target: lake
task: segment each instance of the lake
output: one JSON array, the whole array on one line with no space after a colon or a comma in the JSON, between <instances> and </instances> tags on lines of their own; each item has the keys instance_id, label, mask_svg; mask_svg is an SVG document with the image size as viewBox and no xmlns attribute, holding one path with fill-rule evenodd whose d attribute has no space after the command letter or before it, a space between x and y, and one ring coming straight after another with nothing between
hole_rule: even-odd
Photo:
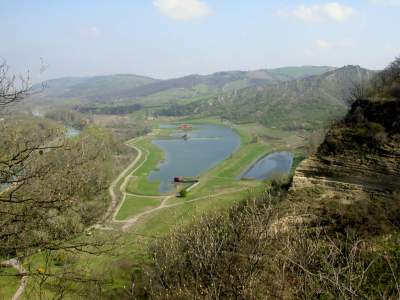
<instances>
[{"instance_id":1,"label":"lake","mask_svg":"<svg viewBox=\"0 0 400 300\"><path fill-rule=\"evenodd\" d=\"M288 175L291 169L293 162L293 157L292 153L288 152L277 152L266 156L259 160L244 173L241 177L241 179L247 179L266 180L271 179L276 176Z\"/></svg>"},{"instance_id":2,"label":"lake","mask_svg":"<svg viewBox=\"0 0 400 300\"><path fill-rule=\"evenodd\" d=\"M233 129L227 127L215 125L196 125L192 131L182 131L174 125L177 130L170 139L157 139L152 142L165 152L165 160L159 164L158 169L151 172L148 179L151 181L160 181L159 191L163 193L173 191L173 186L172 182L174 177L180 176L189 177L197 177L227 158L240 147L240 138ZM186 134L186 139L181 138ZM167 128L171 128L170 124Z\"/></svg>"}]
</instances>

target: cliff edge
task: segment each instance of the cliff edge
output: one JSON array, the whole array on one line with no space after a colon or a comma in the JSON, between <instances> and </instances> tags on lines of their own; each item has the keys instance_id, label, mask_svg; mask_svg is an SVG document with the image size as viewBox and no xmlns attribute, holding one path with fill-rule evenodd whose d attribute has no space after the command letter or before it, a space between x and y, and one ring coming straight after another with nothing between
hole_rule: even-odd
<instances>
[{"instance_id":1,"label":"cliff edge","mask_svg":"<svg viewBox=\"0 0 400 300\"><path fill-rule=\"evenodd\" d=\"M328 133L323 143L319 148L316 154L303 161L295 171L292 188L295 191L304 188L317 187L322 188L325 192L350 194L354 196L365 196L376 194L386 197L392 197L400 192L400 100L357 100L344 120L333 126Z\"/></svg>"}]
</instances>

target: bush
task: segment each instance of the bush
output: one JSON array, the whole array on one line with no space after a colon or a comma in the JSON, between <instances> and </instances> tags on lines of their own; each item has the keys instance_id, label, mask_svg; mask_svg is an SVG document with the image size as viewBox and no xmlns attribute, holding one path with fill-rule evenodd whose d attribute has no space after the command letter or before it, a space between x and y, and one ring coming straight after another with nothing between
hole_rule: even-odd
<instances>
[{"instance_id":1,"label":"bush","mask_svg":"<svg viewBox=\"0 0 400 300\"><path fill-rule=\"evenodd\" d=\"M182 189L179 193L180 197L184 198L187 197L188 193L189 192L185 189Z\"/></svg>"},{"instance_id":2,"label":"bush","mask_svg":"<svg viewBox=\"0 0 400 300\"><path fill-rule=\"evenodd\" d=\"M378 123L374 122L369 122L368 125L369 129L371 130L375 133L383 132L385 131L385 127L382 125Z\"/></svg>"},{"instance_id":3,"label":"bush","mask_svg":"<svg viewBox=\"0 0 400 300\"><path fill-rule=\"evenodd\" d=\"M67 253L63 251L58 251L53 258L53 262L55 266L61 266L70 265L76 262L77 260L76 256L72 255L74 254Z\"/></svg>"}]
</instances>

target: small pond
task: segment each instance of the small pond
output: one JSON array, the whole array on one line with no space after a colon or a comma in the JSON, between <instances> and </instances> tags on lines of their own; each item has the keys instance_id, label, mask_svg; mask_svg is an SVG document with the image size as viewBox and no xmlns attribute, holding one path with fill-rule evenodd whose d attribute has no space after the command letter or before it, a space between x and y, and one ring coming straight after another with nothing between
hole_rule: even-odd
<instances>
[{"instance_id":1,"label":"small pond","mask_svg":"<svg viewBox=\"0 0 400 300\"><path fill-rule=\"evenodd\" d=\"M241 179L247 179L266 180L271 179L276 176L288 175L291 169L293 162L293 157L292 153L288 152L277 152L266 156L259 160L244 173L241 177Z\"/></svg>"},{"instance_id":2,"label":"small pond","mask_svg":"<svg viewBox=\"0 0 400 300\"><path fill-rule=\"evenodd\" d=\"M165 160L159 164L158 168L150 173L149 178L150 181L160 180L160 186L159 191L163 193L173 191L173 178L178 176L197 177L230 156L240 146L240 138L232 128L215 125L197 125L192 131L182 131L177 127L169 125L168 127L164 126L162 128L175 128L177 129L172 138L166 139L157 139L152 142L164 151Z\"/></svg>"}]
</instances>

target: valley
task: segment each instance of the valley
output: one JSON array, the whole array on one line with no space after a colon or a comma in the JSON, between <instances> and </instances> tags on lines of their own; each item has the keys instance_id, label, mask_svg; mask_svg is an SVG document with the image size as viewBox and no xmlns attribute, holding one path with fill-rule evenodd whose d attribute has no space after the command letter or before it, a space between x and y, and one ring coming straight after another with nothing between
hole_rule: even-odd
<instances>
[{"instance_id":1,"label":"valley","mask_svg":"<svg viewBox=\"0 0 400 300\"><path fill-rule=\"evenodd\" d=\"M181 132L173 133L172 139L160 141L174 142L174 146L178 145L184 149L166 154L177 156L168 162L163 161L159 169L160 162L163 158L163 154L150 140L157 142L159 136L165 139L166 133L162 129L158 129L156 134L150 133L148 137L141 138L137 141L133 140L128 142L129 146L135 147L145 158L139 157L137 166L124 180L121 186L125 193L124 200L119 209L115 213L116 219L120 221L136 214L143 213L146 209L150 210L179 205L194 201L200 197L212 197L216 195L229 195L241 190L247 190L256 189L262 186L261 180L271 180L271 176L251 181L243 181L239 180L240 175L256 161L274 149L279 150L288 149L275 141L264 143L251 142L250 133L241 128L234 128L241 136L241 142L239 147L239 137L232 134L228 128L212 125L199 125L198 129L194 129L189 140L185 140L180 137ZM172 185L173 179L178 176L198 177L198 182L193 185L178 184ZM164 164L168 166L163 171L162 179L165 186L162 186L159 180L154 180L154 173L161 172ZM215 150L217 144L223 146L221 154L215 153L203 153L208 149ZM202 140L200 136L204 134L220 134L220 140L215 139L211 136ZM199 140L206 147L203 151L200 147L198 154L189 148L199 146ZM184 197L179 197L179 191L186 189L189 193ZM224 141L225 137L231 139L233 148L229 150L229 142ZM179 151L190 155L186 161ZM194 138L194 146L190 145L190 139ZM213 160L207 164L206 156ZM207 138L211 142L211 146L207 144ZM183 166L170 166L175 163ZM233 151L231 155L227 151ZM288 175L284 173L279 176ZM228 133L228 137L223 136Z\"/></svg>"},{"instance_id":2,"label":"valley","mask_svg":"<svg viewBox=\"0 0 400 300\"><path fill-rule=\"evenodd\" d=\"M91 1L12 0L0 2L0 202L0 300L278 300L317 299L321 300L400 299L400 64L398 35L400 0L338 1L221 1L199 0Z\"/></svg>"},{"instance_id":3,"label":"valley","mask_svg":"<svg viewBox=\"0 0 400 300\"><path fill-rule=\"evenodd\" d=\"M95 279L102 287L101 294L106 298L130 293L128 284L133 281L141 282L143 276L150 276L143 268L153 265L155 259L152 250L157 243L202 222L203 218L222 216L227 217L232 210L246 203L270 197L277 185L287 187L295 174L295 187L302 183L298 172L311 173L301 162L317 150L325 135L327 125L347 113L349 80L355 76L361 83L370 78L374 72L351 66L308 75L309 68L285 68L283 72L295 72L295 77L275 76L273 81L256 81L236 82L244 73L219 73L203 77L176 79L171 81L145 80L137 85L139 98L105 102L98 97L77 98L72 102L59 98L60 103L51 106L44 97L34 105L34 111L42 111L32 123L45 118L50 124L36 126L55 128L64 134L67 141L81 146L82 155L86 153L84 140L89 140L90 150L99 162L104 158L105 166L85 171L98 175L98 188L77 195L78 203L84 199L85 206L80 216L82 225L75 225L74 243L89 245L73 250L73 255L63 248L56 250L37 249L24 260L20 267L34 271L35 276L24 282L22 299L27 299L38 291L46 298L56 297L58 290L54 287L63 286L57 278L64 275L66 269L80 277ZM74 293L87 291L88 282L65 279L71 281L68 289ZM12 295L20 282L16 276L15 280L0 281L0 286L8 285L7 295ZM76 92L87 91L97 80L89 80L90 84L80 82ZM98 215L86 219L91 204ZM30 104L23 108L28 115L32 108ZM96 146L103 151L100 157L96 156ZM177 90L186 94L181 98L175 94ZM16 272L3 267L0 272ZM190 87L193 93L181 90ZM319 189L308 193L319 193ZM183 89L180 84L189 85ZM105 141L111 145L105 148ZM108 85L100 79L100 84ZM40 280L46 278L45 284ZM306 203L307 208L313 205Z\"/></svg>"},{"instance_id":4,"label":"valley","mask_svg":"<svg viewBox=\"0 0 400 300\"><path fill-rule=\"evenodd\" d=\"M65 126L67 139L78 140L86 137L82 133L91 128L104 128L115 136L117 144L134 151L135 157L110 184L108 191L109 200L102 216L97 222L88 226L78 240L89 238L105 245L97 250L109 249L108 243L112 243L111 251L98 257L81 253L68 268L85 270L86 274L98 274L109 285L106 290L112 294L113 288L123 291L130 274L119 267L121 262L130 261L131 269L149 262L148 249L156 238L164 236L178 228L183 228L205 214L225 211L235 203L265 192L265 183L293 172L298 163L305 157L310 148L307 139L316 133L303 125L289 130L280 126L266 126L257 122L239 122L219 113L200 113L196 107L223 97L231 97L236 94L238 89L258 90L262 86L273 86L285 81L302 80L308 76L320 76L333 68L317 67L299 67L268 71L246 72L224 72L206 76L195 76L169 81L161 81L135 76L100 77L91 79L63 79L49 82L49 88L43 95L35 96L24 108ZM141 96L136 100L127 98L105 102L94 94L105 88L110 92L126 93L128 85ZM188 106L199 113L174 116L163 113L169 105L173 107ZM48 252L31 256L23 265L32 268L41 268ZM259 171L264 174L253 179L241 177L264 159L268 162ZM48 273L60 273L56 257L65 251L56 251L53 257L45 265ZM27 296L39 288L50 297L54 291L39 286L37 281L31 279L26 289ZM271 160L268 155L281 152L290 153L290 158L285 163ZM172 183L176 177L188 179L191 183ZM188 124L189 130L181 128L182 124ZM321 126L310 128L321 130Z\"/></svg>"}]
</instances>

